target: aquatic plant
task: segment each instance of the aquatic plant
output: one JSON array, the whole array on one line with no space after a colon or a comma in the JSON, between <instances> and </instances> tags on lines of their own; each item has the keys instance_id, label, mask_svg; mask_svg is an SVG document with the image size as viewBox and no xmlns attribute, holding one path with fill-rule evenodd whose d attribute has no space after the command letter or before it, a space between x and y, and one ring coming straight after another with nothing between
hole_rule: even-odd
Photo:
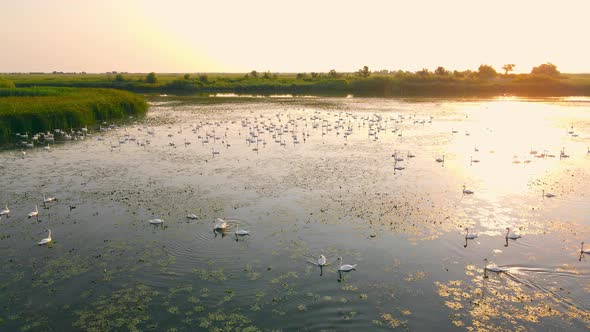
<instances>
[{"instance_id":1,"label":"aquatic plant","mask_svg":"<svg viewBox=\"0 0 590 332\"><path fill-rule=\"evenodd\" d=\"M115 291L108 297L102 296L95 302L85 309L77 311L78 318L74 324L74 326L86 331L93 332L103 332L123 330L134 331L139 331L141 326L147 323L150 319L148 308L151 300L159 293L146 285L138 285Z\"/></svg>"},{"instance_id":2,"label":"aquatic plant","mask_svg":"<svg viewBox=\"0 0 590 332\"><path fill-rule=\"evenodd\" d=\"M143 114L147 111L147 104L143 97L129 92L110 89L55 88L45 87L43 88L30 88L0 89L0 140L8 138L15 133L23 132L42 132L58 128L64 129L71 128L78 128L96 123L98 121L105 121Z\"/></svg>"}]
</instances>

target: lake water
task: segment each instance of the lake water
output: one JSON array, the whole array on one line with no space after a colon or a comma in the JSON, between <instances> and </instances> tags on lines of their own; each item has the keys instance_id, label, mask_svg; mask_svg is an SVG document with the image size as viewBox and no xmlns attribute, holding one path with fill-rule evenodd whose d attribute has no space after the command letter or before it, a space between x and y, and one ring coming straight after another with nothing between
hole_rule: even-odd
<instances>
[{"instance_id":1,"label":"lake water","mask_svg":"<svg viewBox=\"0 0 590 332\"><path fill-rule=\"evenodd\" d=\"M231 99L176 97L154 98L146 118L105 131L90 130L94 136L66 143L58 136L48 152L40 148L27 149L23 159L20 148L0 151L0 206L8 205L11 214L0 219L0 331L64 331L323 330L552 330L587 331L590 327L590 257L580 256L580 243L586 239L590 251L590 99L581 98L527 100L506 98L487 100L417 100L299 97ZM354 272L337 273L339 256L345 264L359 264ZM213 221L221 217L229 223L225 232L213 232ZM48 247L36 245L51 228L53 241ZM314 264L322 253L330 264L321 269ZM484 259L503 272L484 271ZM523 238L506 240L506 227ZM40 217L26 218L37 203ZM233 232L237 229L250 231L250 235L238 237ZM148 223L154 217L166 220L161 226ZM479 237L466 241L464 228ZM43 195L58 201L43 206ZM463 185L474 194L463 193ZM185 218L196 213L198 220Z\"/></svg>"}]
</instances>

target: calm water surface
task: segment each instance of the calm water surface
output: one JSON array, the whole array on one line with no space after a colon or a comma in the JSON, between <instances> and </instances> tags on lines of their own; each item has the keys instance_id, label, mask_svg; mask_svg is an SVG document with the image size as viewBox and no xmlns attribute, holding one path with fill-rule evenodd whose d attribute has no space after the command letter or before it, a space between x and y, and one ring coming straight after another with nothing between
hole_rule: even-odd
<instances>
[{"instance_id":1,"label":"calm water surface","mask_svg":"<svg viewBox=\"0 0 590 332\"><path fill-rule=\"evenodd\" d=\"M94 136L75 142L63 142L59 136L47 152L40 148L27 149L24 159L19 148L0 151L0 203L9 207L11 216L0 219L0 331L72 331L315 330L543 330L587 331L590 327L590 257L580 256L580 243L586 239L590 250L590 100L581 98L530 100L505 99L456 101L343 98L251 98L219 103L187 98L166 97L153 101L147 118L106 131L90 130ZM358 264L356 271L338 274L338 256L347 264ZM227 219L229 226L223 233L212 231L215 218ZM484 274L484 258L505 272ZM53 245L36 246L51 228ZM321 269L314 264L322 253L331 264ZM523 238L505 241L507 226ZM233 232L238 228L250 231L250 235L237 238ZM464 228L479 237L466 242ZM43 195L59 199L44 207ZM164 225L150 225L152 218L165 219ZM39 218L26 218L39 205ZM198 221L185 218L191 212L199 216ZM474 194L463 194L463 185Z\"/></svg>"}]
</instances>

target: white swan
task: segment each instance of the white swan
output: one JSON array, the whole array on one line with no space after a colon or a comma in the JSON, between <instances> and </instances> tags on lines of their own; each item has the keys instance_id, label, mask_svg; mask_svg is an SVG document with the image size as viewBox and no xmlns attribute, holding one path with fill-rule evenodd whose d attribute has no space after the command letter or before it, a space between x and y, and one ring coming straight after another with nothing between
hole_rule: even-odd
<instances>
[{"instance_id":1,"label":"white swan","mask_svg":"<svg viewBox=\"0 0 590 332\"><path fill-rule=\"evenodd\" d=\"M157 219L153 219L149 220L149 223L152 224L163 224L165 221L163 219L155 218Z\"/></svg>"},{"instance_id":2,"label":"white swan","mask_svg":"<svg viewBox=\"0 0 590 332\"><path fill-rule=\"evenodd\" d=\"M581 248L580 253L585 254L590 254L590 250L586 249L585 251L584 246L584 242L581 242Z\"/></svg>"},{"instance_id":3,"label":"white swan","mask_svg":"<svg viewBox=\"0 0 590 332\"><path fill-rule=\"evenodd\" d=\"M484 278L488 278L487 273L487 271L489 271L497 273L505 272L505 269L501 268L494 264L492 265L488 265L487 262L488 261L486 257L484 260L485 264L484 265Z\"/></svg>"},{"instance_id":4,"label":"white swan","mask_svg":"<svg viewBox=\"0 0 590 332\"><path fill-rule=\"evenodd\" d=\"M43 239L36 244L40 245L44 245L49 243L52 242L51 231L52 230L48 229L48 237Z\"/></svg>"},{"instance_id":5,"label":"white swan","mask_svg":"<svg viewBox=\"0 0 590 332\"><path fill-rule=\"evenodd\" d=\"M234 232L236 236L242 236L249 235L249 231L244 230L240 230L239 227L238 227L235 232Z\"/></svg>"},{"instance_id":6,"label":"white swan","mask_svg":"<svg viewBox=\"0 0 590 332\"><path fill-rule=\"evenodd\" d=\"M185 217L192 220L196 220L200 218L196 215L194 214L190 214Z\"/></svg>"},{"instance_id":7,"label":"white swan","mask_svg":"<svg viewBox=\"0 0 590 332\"><path fill-rule=\"evenodd\" d=\"M473 163L478 163L481 161L477 159L473 159L472 155L471 157L471 162L470 160L471 165Z\"/></svg>"},{"instance_id":8,"label":"white swan","mask_svg":"<svg viewBox=\"0 0 590 332\"><path fill-rule=\"evenodd\" d=\"M220 218L217 218L214 226L214 230L222 230L227 228L227 222Z\"/></svg>"},{"instance_id":9,"label":"white swan","mask_svg":"<svg viewBox=\"0 0 590 332\"><path fill-rule=\"evenodd\" d=\"M507 232L506 235L506 239L510 239L514 240L518 239L522 237L521 235L515 234L514 233L510 234L510 228L506 228Z\"/></svg>"},{"instance_id":10,"label":"white swan","mask_svg":"<svg viewBox=\"0 0 590 332\"><path fill-rule=\"evenodd\" d=\"M443 153L442 158L439 158L441 157L435 159L436 162L440 163L444 162L445 158L445 156Z\"/></svg>"},{"instance_id":11,"label":"white swan","mask_svg":"<svg viewBox=\"0 0 590 332\"><path fill-rule=\"evenodd\" d=\"M10 214L10 210L7 205L6 205L4 209L0 211L0 216L4 215L9 216Z\"/></svg>"},{"instance_id":12,"label":"white swan","mask_svg":"<svg viewBox=\"0 0 590 332\"><path fill-rule=\"evenodd\" d=\"M344 264L339 266L338 271L347 272L354 270L356 270L357 264L352 265L348 264ZM341 262L342 260L342 258L340 257L338 257L338 261Z\"/></svg>"},{"instance_id":13,"label":"white swan","mask_svg":"<svg viewBox=\"0 0 590 332\"><path fill-rule=\"evenodd\" d=\"M465 238L466 239L474 239L478 237L478 235L476 234L469 234L469 229L467 228L465 228L466 233Z\"/></svg>"},{"instance_id":14,"label":"white swan","mask_svg":"<svg viewBox=\"0 0 590 332\"><path fill-rule=\"evenodd\" d=\"M45 197L45 194L43 197L43 202L44 204L49 203L56 201L58 200L54 197Z\"/></svg>"},{"instance_id":15,"label":"white swan","mask_svg":"<svg viewBox=\"0 0 590 332\"><path fill-rule=\"evenodd\" d=\"M327 261L325 256L324 255L320 255L318 259L317 264L318 266L322 267L326 265L327 265Z\"/></svg>"},{"instance_id":16,"label":"white swan","mask_svg":"<svg viewBox=\"0 0 590 332\"><path fill-rule=\"evenodd\" d=\"M462 189L463 194L472 194L475 193L471 190L466 189L466 187L467 186L463 185L463 191Z\"/></svg>"},{"instance_id":17,"label":"white swan","mask_svg":"<svg viewBox=\"0 0 590 332\"><path fill-rule=\"evenodd\" d=\"M29 219L33 217L38 217L38 213L39 214L37 205L35 205L35 211L30 212L28 215L28 217Z\"/></svg>"},{"instance_id":18,"label":"white swan","mask_svg":"<svg viewBox=\"0 0 590 332\"><path fill-rule=\"evenodd\" d=\"M555 195L551 193L549 193L545 194L545 190L543 190L542 195L544 197L550 198L555 197Z\"/></svg>"}]
</instances>

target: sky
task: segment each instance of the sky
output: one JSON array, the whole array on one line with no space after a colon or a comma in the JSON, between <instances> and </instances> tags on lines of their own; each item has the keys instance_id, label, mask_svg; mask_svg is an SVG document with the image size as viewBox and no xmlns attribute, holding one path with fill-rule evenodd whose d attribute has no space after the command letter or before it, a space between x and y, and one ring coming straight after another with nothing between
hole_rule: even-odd
<instances>
[{"instance_id":1,"label":"sky","mask_svg":"<svg viewBox=\"0 0 590 332\"><path fill-rule=\"evenodd\" d=\"M279 72L300 72L355 71L367 64L371 70L418 70L425 68L432 70L439 66L452 70L477 69L480 64L490 64L498 70L506 63L516 64L515 72L529 72L533 66L549 62L554 63L561 72L590 72L590 45L588 41L590 0L501 0L489 1L467 0L364 0L360 1L304 0L291 1L269 0L169 0L163 1L141 0L0 0L0 72L34 72L38 71L95 72L115 71L132 72L248 72L252 70Z\"/></svg>"}]
</instances>

